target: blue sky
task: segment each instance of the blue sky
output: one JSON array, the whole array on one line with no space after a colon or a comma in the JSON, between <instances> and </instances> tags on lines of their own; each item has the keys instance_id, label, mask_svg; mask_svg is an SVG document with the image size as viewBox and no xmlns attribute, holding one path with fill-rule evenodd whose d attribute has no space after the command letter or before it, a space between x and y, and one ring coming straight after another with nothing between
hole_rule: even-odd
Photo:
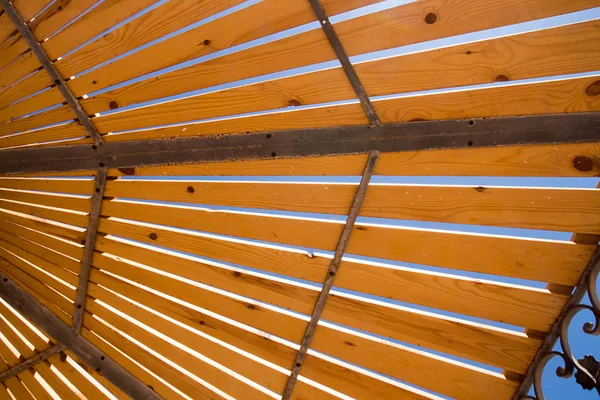
<instances>
[{"instance_id":1,"label":"blue sky","mask_svg":"<svg viewBox=\"0 0 600 400\"><path fill-rule=\"evenodd\" d=\"M600 7L590 10L526 23L447 38L351 57L354 63L424 51L441 47L521 33L600 18ZM519 178L473 177L374 177L373 183L391 183L449 185L562 187L595 188L598 182L597 178ZM561 240L568 240L571 233L471 226L467 225L427 223L414 221L406 221L376 220L387 224L414 227L527 237ZM122 112L129 109L206 93L257 82L275 79L332 67L339 65L337 60L325 63L304 67L185 93L179 95L121 108L117 112ZM574 379L566 380L557 378L554 374L554 368L559 364L555 359L547 368L545 374L545 397L550 400L567 399L597 399L595 392L585 392L575 385ZM231 53L313 29L320 29L319 24L315 22L277 34L224 50L123 83L125 85ZM571 328L572 346L577 356L592 352L600 359L600 339L591 337L582 333L581 326L588 316L582 313L575 321ZM333 23L357 17L364 14L410 2L405 0L390 0L379 4L331 18ZM450 271L457 275L495 280L541 287L546 285L542 283L494 277L460 271ZM255 4L260 0L252 0L160 39L159 41L225 15ZM359 177L331 177L329 178L300 178L297 180L358 182ZM511 85L516 82L500 82L465 88ZM411 267L439 271L448 271L437 267L410 265ZM283 180L279 177L256 177L251 180ZM118 85L88 95L92 96L122 86ZM358 222L376 222L371 218L361 218ZM570 76L597 75L597 71ZM411 96L432 91L416 93L404 93L400 96ZM244 179L239 177L209 179L232 180ZM168 0L161 0L148 10L153 9ZM399 96L399 94L373 99L375 100ZM562 77L549 77L533 81L549 79L554 80ZM317 217L331 218L332 216L321 215ZM434 92L444 92L443 88ZM128 19L116 27L128 22ZM143 47L153 45L156 41ZM316 215L303 214L312 217ZM407 263L394 263L404 265Z\"/></svg>"}]
</instances>

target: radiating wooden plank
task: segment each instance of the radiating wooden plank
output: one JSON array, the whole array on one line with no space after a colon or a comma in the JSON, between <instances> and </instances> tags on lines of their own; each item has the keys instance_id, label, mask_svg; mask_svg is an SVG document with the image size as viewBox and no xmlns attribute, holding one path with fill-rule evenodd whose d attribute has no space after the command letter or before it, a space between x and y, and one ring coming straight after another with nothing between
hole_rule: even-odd
<instances>
[{"instance_id":1,"label":"radiating wooden plank","mask_svg":"<svg viewBox=\"0 0 600 400\"><path fill-rule=\"evenodd\" d=\"M83 127L77 123L73 122L67 124L35 131L28 132L17 135L0 138L0 148L14 147L52 141L68 140L69 139L85 137L87 134ZM83 139L78 142L81 143L90 143L89 139Z\"/></svg>"},{"instance_id":2,"label":"radiating wooden plank","mask_svg":"<svg viewBox=\"0 0 600 400\"><path fill-rule=\"evenodd\" d=\"M41 65L33 53L31 52L20 34L16 34L6 43L0 47L0 67L2 70L0 77L0 88L5 89L36 69L41 67ZM25 69L21 68L21 64L26 64L31 65ZM18 45L22 43L24 45Z\"/></svg>"},{"instance_id":3,"label":"radiating wooden plank","mask_svg":"<svg viewBox=\"0 0 600 400\"><path fill-rule=\"evenodd\" d=\"M0 231L0 242L3 248L28 261L54 276L76 287L78 283L78 277L74 274L65 269L64 270L60 264L55 264L27 250L24 245L26 242L19 238L7 236L3 231Z\"/></svg>"},{"instance_id":4,"label":"radiating wooden plank","mask_svg":"<svg viewBox=\"0 0 600 400\"><path fill-rule=\"evenodd\" d=\"M54 400L50 395L35 378L31 370L26 370L18 375L22 382L31 393L34 396L35 400Z\"/></svg>"},{"instance_id":5,"label":"radiating wooden plank","mask_svg":"<svg viewBox=\"0 0 600 400\"><path fill-rule=\"evenodd\" d=\"M375 175L439 176L530 176L553 177L594 177L600 175L600 142L586 143L562 144L534 146L511 146L476 149L457 149L413 152L381 153L375 168ZM589 164L589 168L582 170L575 167L576 160L584 160Z\"/></svg>"},{"instance_id":6,"label":"radiating wooden plank","mask_svg":"<svg viewBox=\"0 0 600 400\"><path fill-rule=\"evenodd\" d=\"M71 314L74 307L69 301L39 281L8 262L5 258L0 257L0 269L7 275L14 280L45 306L53 312L67 324L71 324L72 318Z\"/></svg>"},{"instance_id":7,"label":"radiating wooden plank","mask_svg":"<svg viewBox=\"0 0 600 400\"><path fill-rule=\"evenodd\" d=\"M2 334L8 341L20 354L24 359L30 358L34 356L35 352L26 345L23 341L6 322L2 319L0 319L0 331ZM11 354L17 364L21 361ZM4 357L6 361L10 360L8 358Z\"/></svg>"},{"instance_id":8,"label":"radiating wooden plank","mask_svg":"<svg viewBox=\"0 0 600 400\"><path fill-rule=\"evenodd\" d=\"M346 253L490 274L573 285L577 282L582 271L594 250L595 246L565 242L494 236L446 231L395 227L383 225L358 223L353 231ZM221 211L217 212L198 209L113 201L103 201L103 215L168 226L316 249L334 251L343 226L343 221L279 217L271 215ZM166 241L160 230L129 227L118 222L101 220L101 223L123 235L134 235L139 240L156 243L147 236L155 232L159 243L180 245L185 252L186 236L165 232L170 237L182 237ZM308 268L305 260L302 256L298 262L301 272L289 269L276 269L281 273L322 283L321 268ZM218 258L230 252L222 251L209 251L204 247L200 254L212 254ZM255 266L260 269L281 268L268 263L260 262ZM208 240L195 239L197 243L214 243ZM244 258L245 262L255 265L251 258ZM432 251L431 242L436 244L436 251ZM472 256L464 257L465 248ZM314 270L317 274L307 273ZM234 254L239 255L240 248Z\"/></svg>"},{"instance_id":9,"label":"radiating wooden plank","mask_svg":"<svg viewBox=\"0 0 600 400\"><path fill-rule=\"evenodd\" d=\"M278 393L282 393L284 388L287 376L228 349L201 336L184 329L177 325L173 324L154 314L119 297L94 283L90 283L88 290L89 295L106 303L138 321L154 328L167 335L172 339L192 349L259 384Z\"/></svg>"},{"instance_id":10,"label":"radiating wooden plank","mask_svg":"<svg viewBox=\"0 0 600 400\"><path fill-rule=\"evenodd\" d=\"M213 393L188 376L183 374L154 355L136 344L131 342L119 332L107 326L86 312L84 315L84 327L93 332L139 363L169 383L188 396L195 398L217 399L220 397ZM182 396L176 395L171 397L179 398ZM106 310L106 314L110 315Z\"/></svg>"},{"instance_id":11,"label":"radiating wooden plank","mask_svg":"<svg viewBox=\"0 0 600 400\"><path fill-rule=\"evenodd\" d=\"M52 85L53 81L45 70L41 69L36 72L31 74L24 79L13 85L4 89L0 98L0 107L3 108L26 97ZM32 111L38 110L42 108L57 104L57 102L52 102L48 104L43 104L41 108L39 104L36 107L26 106L26 108ZM31 82L35 82L36 86L33 91L28 85ZM40 97L40 99L44 99L47 97ZM33 101L34 99L28 100L27 101ZM22 104L21 107L25 107Z\"/></svg>"},{"instance_id":12,"label":"radiating wooden plank","mask_svg":"<svg viewBox=\"0 0 600 400\"><path fill-rule=\"evenodd\" d=\"M73 385L88 399L107 399L107 397L97 388L69 364L66 359L66 354L56 354L50 357L46 360L52 365Z\"/></svg>"},{"instance_id":13,"label":"radiating wooden plank","mask_svg":"<svg viewBox=\"0 0 600 400\"><path fill-rule=\"evenodd\" d=\"M512 80L598 70L600 66L600 49L596 44L600 38L594 22L547 31L544 37L537 31L532 44L527 43L528 35L523 40L526 44L519 44L520 35L511 44L509 38L498 39L510 43L484 42L478 45L493 54L512 54L517 60L489 60L484 51L475 48L474 52L480 54L479 70L475 73L465 59L462 65L443 68L437 65L447 57L472 51L461 48L446 48L441 55L438 51L414 54L406 67L402 56L395 59L359 64L359 71L365 71L369 80L365 88L384 86L373 93L379 95L495 82L497 75L491 76L491 72L497 64ZM104 132L131 129L259 111L286 107L291 99L303 105L353 99L355 95L340 67L338 68L231 89L127 112L127 118L123 119L123 114L114 114L95 120L98 129ZM116 101L121 106L138 103L147 99L161 97L137 90L124 92ZM100 97L83 100L82 104L91 113L110 109L105 98ZM417 77L407 76L394 72L400 69ZM389 70L394 79L386 79L385 68ZM520 67L528 71L523 73L511 71ZM564 47L572 49L572 53L565 54ZM519 59L529 57L529 64ZM539 48L539 54L529 48ZM501 47L500 51L493 46Z\"/></svg>"},{"instance_id":14,"label":"radiating wooden plank","mask_svg":"<svg viewBox=\"0 0 600 400\"><path fill-rule=\"evenodd\" d=\"M0 124L0 135L3 136L16 133L23 132L49 125L61 122L73 120L76 117L69 105L64 105L39 114Z\"/></svg>"},{"instance_id":15,"label":"radiating wooden plank","mask_svg":"<svg viewBox=\"0 0 600 400\"><path fill-rule=\"evenodd\" d=\"M9 309L4 303L0 302L0 314L13 326L35 347L38 352L41 352L46 350L51 346L38 335Z\"/></svg>"},{"instance_id":16,"label":"radiating wooden plank","mask_svg":"<svg viewBox=\"0 0 600 400\"><path fill-rule=\"evenodd\" d=\"M36 15L42 11L45 6L47 6L50 0L17 0L13 2L16 9L23 20L28 24Z\"/></svg>"},{"instance_id":17,"label":"radiating wooden plank","mask_svg":"<svg viewBox=\"0 0 600 400\"><path fill-rule=\"evenodd\" d=\"M119 135L104 135L105 142L114 142L143 139L179 137L212 134L219 134L245 132L253 132L273 130L290 129L315 128L333 126L368 125L368 121L360 104L351 104L335 107L304 109L288 109L277 113L232 119L220 120L198 124L187 125L141 131Z\"/></svg>"},{"instance_id":18,"label":"radiating wooden plank","mask_svg":"<svg viewBox=\"0 0 600 400\"><path fill-rule=\"evenodd\" d=\"M75 301L75 291L65 285L42 272L21 259L8 252L15 249L4 240L0 240L0 256L15 266L31 276L35 278L45 285L51 288L72 301ZM47 271L50 275L53 272L58 272L58 268Z\"/></svg>"},{"instance_id":19,"label":"radiating wooden plank","mask_svg":"<svg viewBox=\"0 0 600 400\"><path fill-rule=\"evenodd\" d=\"M18 203L7 201L0 199L0 208L34 216L37 217L51 219L60 222L75 226L86 227L89 219L87 215L78 214L45 208L32 205Z\"/></svg>"},{"instance_id":20,"label":"radiating wooden plank","mask_svg":"<svg viewBox=\"0 0 600 400\"><path fill-rule=\"evenodd\" d=\"M520 372L525 371L539 344L538 340L529 338L524 334L495 329L458 320L453 320L413 311L393 309L385 310L380 306L353 300L345 300L341 303L333 301L334 306L327 305L331 310L326 319L343 324L354 325L357 313L365 314L365 320L359 324L368 330L373 329L385 336L391 336L408 343L424 345L432 349ZM297 343L301 341L307 322L277 313L257 304L230 298L195 287L173 279L122 263L116 270L113 262L106 262L110 258L97 256L93 260L94 266L135 282L143 282L147 287L207 309L245 324ZM403 328L389 325L408 324ZM423 332L423 326L429 328Z\"/></svg>"},{"instance_id":21,"label":"radiating wooden plank","mask_svg":"<svg viewBox=\"0 0 600 400\"><path fill-rule=\"evenodd\" d=\"M591 112L600 110L600 96L591 96L586 93L587 88L599 79L598 75L592 77L576 78L557 81L475 90L402 98L386 101L374 101L374 106L383 123L398 122L416 120L432 120L491 117L577 112Z\"/></svg>"},{"instance_id":22,"label":"radiating wooden plank","mask_svg":"<svg viewBox=\"0 0 600 400\"><path fill-rule=\"evenodd\" d=\"M0 190L0 199L10 200L45 206L84 212L89 212L91 208L91 199L72 196L45 194L47 193L33 193L14 190Z\"/></svg>"},{"instance_id":23,"label":"radiating wooden plank","mask_svg":"<svg viewBox=\"0 0 600 400\"><path fill-rule=\"evenodd\" d=\"M600 190L592 189L517 188L501 187L387 185L372 184L367 192L360 215L372 217L432 221L450 223L485 225L589 233L600 233L600 220L598 216L600 209Z\"/></svg>"},{"instance_id":24,"label":"radiating wooden plank","mask_svg":"<svg viewBox=\"0 0 600 400\"><path fill-rule=\"evenodd\" d=\"M440 359L434 355L388 342L384 342L373 337L352 335L319 325L310 347L319 350L327 354L369 369L453 398L475 399L492 398L508 398L515 392L518 383L507 380L503 375L472 367L468 365L447 359ZM302 374L310 378L316 373L310 366L305 370L303 365ZM431 375L422 372L424 371L435 371L435 379L431 379ZM312 364L319 360L311 355Z\"/></svg>"},{"instance_id":25,"label":"radiating wooden plank","mask_svg":"<svg viewBox=\"0 0 600 400\"><path fill-rule=\"evenodd\" d=\"M71 390L58 376L55 372L51 370L50 365L47 361L38 363L33 367L40 375L58 395L61 399L70 400L80 400L80 397Z\"/></svg>"},{"instance_id":26,"label":"radiating wooden plank","mask_svg":"<svg viewBox=\"0 0 600 400\"><path fill-rule=\"evenodd\" d=\"M549 328L567 300L567 296L553 295L546 291L534 290L508 285L496 285L492 282L482 282L478 280L389 266L383 267L343 261L340 270L340 287L379 296L441 309L521 326L534 327L543 331ZM323 281L329 259L318 256L309 257L301 254L297 257L284 251L206 240L172 232L147 229L136 230L123 224L113 224L110 233L130 239L198 255L319 283ZM156 252L150 253L146 250L101 238L97 243L96 249L148 265L234 292L245 290L247 296L305 313L310 313L316 299L316 293L231 271L179 259ZM455 252L464 256L464 249L457 240L454 244ZM369 246L377 248L374 240L364 241ZM428 251L431 245L430 239L426 248L420 247L418 251ZM445 254L444 247L436 249L436 253ZM157 239L148 238L153 232ZM393 238L390 242L401 243ZM582 269L586 262L581 262Z\"/></svg>"},{"instance_id":27,"label":"radiating wooden plank","mask_svg":"<svg viewBox=\"0 0 600 400\"><path fill-rule=\"evenodd\" d=\"M95 370L90 368L86 363L81 361L76 355L69 351L66 351L66 354L94 380L115 397L119 400L128 400L130 397L123 393L122 391L101 375ZM118 363L122 366L124 364Z\"/></svg>"},{"instance_id":28,"label":"radiating wooden plank","mask_svg":"<svg viewBox=\"0 0 600 400\"><path fill-rule=\"evenodd\" d=\"M0 399L5 400L12 400L12 398L7 390L7 388L4 384L0 384Z\"/></svg>"},{"instance_id":29,"label":"radiating wooden plank","mask_svg":"<svg viewBox=\"0 0 600 400\"><path fill-rule=\"evenodd\" d=\"M389 10L336 24L336 30L350 56L380 49L388 48L510 24L577 10L598 5L597 1L584 0L564 6L550 3L546 0L533 0L525 2L498 2L481 4L461 3L446 5L437 0L405 4ZM332 60L336 58L321 30L316 30L218 58L163 75L161 79L144 81L100 95L103 110L108 110L109 103L113 101L120 105L136 103L173 95L184 92L298 67ZM426 24L423 17L433 8L444 8L444 20L432 25ZM87 108L88 113L102 110ZM477 24L468 22L477 17ZM460 25L456 20L464 20ZM190 82L198 83L190 86Z\"/></svg>"},{"instance_id":30,"label":"radiating wooden plank","mask_svg":"<svg viewBox=\"0 0 600 400\"><path fill-rule=\"evenodd\" d=\"M28 115L39 110L39 104L42 103L50 106L60 104L64 102L64 98L56 86L36 93L30 97L21 101L21 97L16 97L22 95L19 91L20 86L11 87L2 93L2 98L0 102L1 107L0 112L0 121L4 122L12 120L16 118ZM37 73L26 79L32 79L41 80L42 85L48 82L49 77L45 71L41 74ZM10 77L14 64L6 68L7 72L6 80ZM22 58L31 58L28 53ZM18 101L11 104L11 101Z\"/></svg>"},{"instance_id":31,"label":"radiating wooden plank","mask_svg":"<svg viewBox=\"0 0 600 400\"><path fill-rule=\"evenodd\" d=\"M81 335L105 354L115 361L129 372L146 384L152 387L155 392L165 398L181 398L181 396L171 388L134 362L123 353L115 347L123 343L123 339L115 332L92 318L90 313L84 313L84 321L95 328L93 332L82 325ZM136 346L129 346L126 351L140 353L144 351ZM152 356L140 356L145 360L149 360ZM107 342L115 337L114 345Z\"/></svg>"},{"instance_id":32,"label":"radiating wooden plank","mask_svg":"<svg viewBox=\"0 0 600 400\"><path fill-rule=\"evenodd\" d=\"M4 43L12 34L16 32L16 29L12 23L9 16L5 13L3 13L0 17L0 44Z\"/></svg>"},{"instance_id":33,"label":"radiating wooden plank","mask_svg":"<svg viewBox=\"0 0 600 400\"><path fill-rule=\"evenodd\" d=\"M600 68L600 34L596 20L581 23L460 45L357 64L355 68L369 95L375 96L479 84L491 83L501 80L519 80L533 78L594 71Z\"/></svg>"},{"instance_id":34,"label":"radiating wooden plank","mask_svg":"<svg viewBox=\"0 0 600 400\"><path fill-rule=\"evenodd\" d=\"M55 193L65 193L74 194L91 195L94 189L94 184L93 180L67 179L44 179L10 178L0 178L0 189L14 189L34 191L43 191Z\"/></svg>"},{"instance_id":35,"label":"radiating wooden plank","mask_svg":"<svg viewBox=\"0 0 600 400\"><path fill-rule=\"evenodd\" d=\"M404 375L404 368L411 370L410 375L418 375L409 377L411 382L423 382L428 378L419 372L423 368L442 371L448 374L448 381L445 374L436 380L434 389L450 395L459 393L466 398L479 398L476 393L504 393L515 385L490 374L486 375L457 364L438 365L445 362L434 358L424 356L417 352L409 352L402 348L396 348L323 327L318 327L318 335L313 342L313 347L327 351L341 358L359 364L367 362L367 366L387 373L396 366L399 370L388 375ZM276 342L255 335L206 315L171 302L152 293L147 292L93 269L92 280L111 290L122 294L188 326L201 331L285 368L289 368L294 359L295 351ZM297 386L294 392L298 398L316 398L320 392L302 395L312 388L304 384ZM363 349L374 356L366 360L360 361L364 356ZM92 285L90 289L93 296L100 298L96 291L97 286ZM380 367L389 357L393 359L387 367ZM456 382L457 377L460 381Z\"/></svg>"},{"instance_id":36,"label":"radiating wooden plank","mask_svg":"<svg viewBox=\"0 0 600 400\"><path fill-rule=\"evenodd\" d=\"M41 42L48 38L48 36L54 33L90 7L96 2L93 0L82 0L74 2L67 0L60 0L51 5L33 21L28 24L34 35ZM32 52L26 54L26 59L20 58L3 71L4 74L8 69L20 74L16 76L19 78L24 76L31 71L36 68L36 59ZM10 48L1 50L7 54L2 56L8 63L16 60L18 55L31 50L26 42L20 35L16 35L17 37L10 42Z\"/></svg>"},{"instance_id":37,"label":"radiating wooden plank","mask_svg":"<svg viewBox=\"0 0 600 400\"><path fill-rule=\"evenodd\" d=\"M25 214L17 215L13 214L5 210L0 209L0 219L32 229L45 233L68 239L83 244L85 239L85 232L68 229L64 227L53 224L49 220L45 220L29 218Z\"/></svg>"},{"instance_id":38,"label":"radiating wooden plank","mask_svg":"<svg viewBox=\"0 0 600 400\"><path fill-rule=\"evenodd\" d=\"M81 260L83 253L83 246L77 246L72 242L66 242L55 237L49 236L38 231L28 229L10 222L4 221L0 229L16 237L20 237L37 246L31 248L36 248L35 253L56 261L56 263L70 270L78 271L78 269L73 269L72 265L78 265L71 262L69 258L64 257L65 255ZM43 246L54 251L46 253L42 248ZM56 257L56 253L59 253L60 257Z\"/></svg>"},{"instance_id":39,"label":"radiating wooden plank","mask_svg":"<svg viewBox=\"0 0 600 400\"><path fill-rule=\"evenodd\" d=\"M342 69L338 68L312 74L308 74L270 81L212 93L125 112L112 114L94 119L95 125L100 132L105 133L123 130L130 130L153 126L163 125L187 121L199 120L217 117L285 108L292 104L308 105L343 100L352 100L356 95ZM92 98L82 101L82 106L95 109L96 99ZM121 98L122 105L136 102ZM103 104L105 100L99 100Z\"/></svg>"},{"instance_id":40,"label":"radiating wooden plank","mask_svg":"<svg viewBox=\"0 0 600 400\"><path fill-rule=\"evenodd\" d=\"M485 225L592 233L599 232L600 222L596 210L600 209L600 191L589 189L551 189L451 186L373 184L369 186L360 215L371 217L434 221L438 222ZM105 192L106 196L239 207L320 213L346 214L355 191L355 184L323 183L276 183L270 182L254 183L185 181L117 180L107 183Z\"/></svg>"},{"instance_id":41,"label":"radiating wooden plank","mask_svg":"<svg viewBox=\"0 0 600 400\"><path fill-rule=\"evenodd\" d=\"M35 400L31 394L27 390L22 382L16 377L13 377L5 381L5 383L9 389L16 399L31 400Z\"/></svg>"},{"instance_id":42,"label":"radiating wooden plank","mask_svg":"<svg viewBox=\"0 0 600 400\"><path fill-rule=\"evenodd\" d=\"M87 93L151 72L221 50L314 21L315 16L308 3L298 0L283 2L268 0L254 5L196 28L92 72L82 80L72 82L71 88L77 93ZM358 7L379 2L381 0L354 0L350 1L327 0L322 3L331 15L351 10ZM88 66L89 61L80 55L76 54L58 63L59 67L68 74L82 70L83 66ZM164 26L168 27L180 21L172 18ZM334 54L330 48L328 55L333 58ZM208 44L198 46L198 43L203 44L206 39ZM162 8L175 7L166 5ZM95 80L96 86L91 85ZM125 100L122 104L129 104Z\"/></svg>"}]
</instances>

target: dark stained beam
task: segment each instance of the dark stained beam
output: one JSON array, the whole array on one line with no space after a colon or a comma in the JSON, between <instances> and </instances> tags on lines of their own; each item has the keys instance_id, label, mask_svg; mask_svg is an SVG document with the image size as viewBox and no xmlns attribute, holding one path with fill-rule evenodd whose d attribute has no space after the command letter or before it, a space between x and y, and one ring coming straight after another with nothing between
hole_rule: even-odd
<instances>
[{"instance_id":1,"label":"dark stained beam","mask_svg":"<svg viewBox=\"0 0 600 400\"><path fill-rule=\"evenodd\" d=\"M158 400L162 398L118 364L86 340L18 285L0 271L0 297L3 299L33 324L44 331L52 338L79 357L83 361L98 372L125 393L135 399L147 399Z\"/></svg>"},{"instance_id":2,"label":"dark stained beam","mask_svg":"<svg viewBox=\"0 0 600 400\"><path fill-rule=\"evenodd\" d=\"M94 170L98 168L123 168L152 165L163 165L238 160L284 158L365 153L370 151L393 152L520 145L600 141L600 113L579 113L575 114L545 115L464 120L433 121L387 124L380 127L360 126L277 131L261 133L214 135L174 139L157 139L107 143L101 146L82 145L0 150L0 174L59 172L79 170Z\"/></svg>"}]
</instances>

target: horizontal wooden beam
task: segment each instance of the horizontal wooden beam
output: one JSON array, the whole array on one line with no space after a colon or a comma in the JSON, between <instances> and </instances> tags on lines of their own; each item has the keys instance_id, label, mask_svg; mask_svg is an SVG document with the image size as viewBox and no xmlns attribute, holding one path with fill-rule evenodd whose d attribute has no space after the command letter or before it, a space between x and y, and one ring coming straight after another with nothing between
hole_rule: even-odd
<instances>
[{"instance_id":1,"label":"horizontal wooden beam","mask_svg":"<svg viewBox=\"0 0 600 400\"><path fill-rule=\"evenodd\" d=\"M144 140L106 143L98 146L85 145L3 150L0 159L0 174L58 172L95 169L99 167L120 168L127 174L127 168L141 166L260 159L284 158L365 153L370 151L393 152L520 145L600 141L600 113L566 114L463 120L431 121L389 124L380 127L362 126L291 130L244 134L210 135L189 138Z\"/></svg>"},{"instance_id":2,"label":"horizontal wooden beam","mask_svg":"<svg viewBox=\"0 0 600 400\"><path fill-rule=\"evenodd\" d=\"M42 305L23 289L4 274L0 272L0 297L36 326L40 328L91 367L128 395L135 399L162 399L155 392L136 378L82 337L50 311Z\"/></svg>"}]
</instances>

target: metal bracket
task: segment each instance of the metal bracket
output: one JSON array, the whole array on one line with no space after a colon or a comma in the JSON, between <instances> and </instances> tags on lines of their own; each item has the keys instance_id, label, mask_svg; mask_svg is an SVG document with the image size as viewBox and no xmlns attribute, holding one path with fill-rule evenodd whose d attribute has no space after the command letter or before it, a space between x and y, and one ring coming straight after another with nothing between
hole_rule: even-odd
<instances>
[{"instance_id":1,"label":"metal bracket","mask_svg":"<svg viewBox=\"0 0 600 400\"><path fill-rule=\"evenodd\" d=\"M595 322L584 324L583 331L588 334L600 336L600 301L598 296L597 287L600 271L600 246L599 246L584 271L575 291L564 307L535 356L527 372L526 377L513 397L513 400L545 400L542 388L542 375L545 367L552 358L559 357L563 360L565 366L557 368L556 375L563 378L570 378L576 370L575 374L579 381L583 382L582 387L587 389L596 387L600 395L600 383L597 370L588 370L590 359L577 360L571 350L569 343L569 327L573 319L580 311L587 310L593 313ZM579 304L587 292L591 306ZM554 346L559 339L560 341L562 352L553 351ZM533 384L536 397L526 395Z\"/></svg>"},{"instance_id":2,"label":"metal bracket","mask_svg":"<svg viewBox=\"0 0 600 400\"><path fill-rule=\"evenodd\" d=\"M65 346L61 344L57 344L52 346L46 350L36 355L0 374L0 383L10 378L15 376L24 371L60 352L64 350Z\"/></svg>"},{"instance_id":3,"label":"metal bracket","mask_svg":"<svg viewBox=\"0 0 600 400\"><path fill-rule=\"evenodd\" d=\"M361 82L338 36L328 18L320 0L308 0L312 7L315 14L318 19L325 34L337 56L352 86L356 93L367 116L371 124L379 127L381 123L377 114L364 87Z\"/></svg>"},{"instance_id":4,"label":"metal bracket","mask_svg":"<svg viewBox=\"0 0 600 400\"><path fill-rule=\"evenodd\" d=\"M95 191L92 198L92 207L89 215L89 219L86 236L85 246L82 260L82 264L79 276L79 281L75 303L75 308L73 316L73 328L78 335L82 325L88 284L92 259L96 238L99 219L103 196L107 175L107 168L98 168L96 175Z\"/></svg>"},{"instance_id":5,"label":"metal bracket","mask_svg":"<svg viewBox=\"0 0 600 400\"><path fill-rule=\"evenodd\" d=\"M65 82L63 78L34 35L20 15L12 3L8 0L0 0L0 4L5 11L9 16L19 32L28 44L59 90L73 110L82 125L93 140L96 145L104 143L103 139L96 129L91 120L82 108L78 101Z\"/></svg>"},{"instance_id":6,"label":"metal bracket","mask_svg":"<svg viewBox=\"0 0 600 400\"><path fill-rule=\"evenodd\" d=\"M287 381L282 398L282 400L289 400L291 396L303 363L324 308L344 254L359 212L367 191L379 153L375 151L370 153L361 181L359 185L341 235L334 255L331 262L321 291L319 295L314 309L292 369Z\"/></svg>"},{"instance_id":7,"label":"metal bracket","mask_svg":"<svg viewBox=\"0 0 600 400\"><path fill-rule=\"evenodd\" d=\"M143 399L160 400L160 396L130 373L73 330L59 318L18 285L7 277L4 273L0 272L0 296L15 309L32 323L43 330L54 339L60 343L117 387L134 399Z\"/></svg>"}]
</instances>

